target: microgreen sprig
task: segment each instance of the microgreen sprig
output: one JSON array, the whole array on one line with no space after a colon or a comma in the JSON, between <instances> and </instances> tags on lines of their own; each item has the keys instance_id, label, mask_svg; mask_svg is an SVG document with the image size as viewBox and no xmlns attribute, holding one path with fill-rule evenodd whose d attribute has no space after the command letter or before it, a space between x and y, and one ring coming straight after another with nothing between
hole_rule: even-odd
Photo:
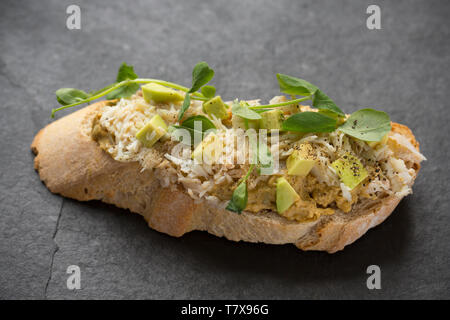
<instances>
[{"instance_id":1,"label":"microgreen sprig","mask_svg":"<svg viewBox=\"0 0 450 320\"><path fill-rule=\"evenodd\" d=\"M64 109L76 106L96 100L101 98L121 87L126 86L132 84L137 84L156 83L168 87L182 91L187 92L189 88L170 82L157 79L143 78L139 78L132 80L128 79L118 83L109 86L102 89L91 94L81 95L76 93L81 90L69 88L63 88L56 91L57 99L63 106L52 110L52 119L56 112ZM68 91L71 95L75 95L76 99L72 100L70 104L64 103L64 100L60 101L63 91L61 90L65 90L65 96ZM193 99L204 100L209 100L199 93L193 93Z\"/></svg>"},{"instance_id":2,"label":"microgreen sprig","mask_svg":"<svg viewBox=\"0 0 450 320\"><path fill-rule=\"evenodd\" d=\"M302 98L294 99L288 101L275 104L252 106L248 107L253 110L264 109L269 109L267 110L274 108L281 107L294 104L297 104L304 101L311 100L312 96L310 95Z\"/></svg>"},{"instance_id":3,"label":"microgreen sprig","mask_svg":"<svg viewBox=\"0 0 450 320\"><path fill-rule=\"evenodd\" d=\"M206 101L210 98L196 91L205 84L210 81L212 77L210 71L196 73L196 80L193 87L189 88L172 82L157 79L145 78L139 78L134 71L133 67L123 63L119 68L115 83L109 85L99 90L88 93L82 90L71 88L63 88L59 89L55 92L57 100L62 106L61 107L52 109L51 117L54 118L55 112L86 103L105 97L109 99L127 98L134 94L139 88L140 84L154 83L182 91L187 93L191 90L189 98L196 100ZM209 86L206 90L210 93L214 87ZM204 64L200 63L201 69L204 70ZM207 80L204 84L205 78ZM194 87L195 91L192 91Z\"/></svg>"},{"instance_id":4,"label":"microgreen sprig","mask_svg":"<svg viewBox=\"0 0 450 320\"><path fill-rule=\"evenodd\" d=\"M231 111L233 115L235 115L247 120L256 120L261 119L261 115L251 109L246 102L242 101L240 102L239 103L237 99L233 102Z\"/></svg>"},{"instance_id":5,"label":"microgreen sprig","mask_svg":"<svg viewBox=\"0 0 450 320\"><path fill-rule=\"evenodd\" d=\"M247 121L261 119L261 113L281 107L291 105L297 105L301 102L310 100L318 112L305 111L294 114L282 122L282 130L287 131L307 133L324 132L331 132L337 129L345 134L364 141L379 141L391 130L390 117L384 112L366 108L355 112L346 119L345 113L338 107L334 101L316 86L302 79L283 74L277 74L277 78L281 92L291 96L291 100L279 103L255 106L250 106L242 101L235 100L232 107L232 114L240 117ZM215 73L206 62L200 62L193 67L192 78L192 84L190 88L171 82L157 79L145 78L139 78L135 72L133 67L124 63L120 66L115 82L99 90L90 92L72 88L61 88L56 91L56 97L61 106L52 110L52 119L57 111L87 103L103 97L110 99L128 98L137 92L141 84L154 83L185 92L185 99L178 115L178 121L181 121L192 100L208 101L215 96L216 88L208 84L212 79ZM240 214L246 207L248 200L247 181L257 164L252 163L246 174L239 182L226 209ZM187 129L191 135L191 140L196 133L203 135L209 130L216 130L215 126L211 120L202 115L194 115L183 121L179 126L173 125L170 129ZM268 149L257 146L258 155L254 154L259 168L270 168L273 164L273 157ZM194 125L195 121L200 121L202 125L201 133L197 131Z\"/></svg>"},{"instance_id":6,"label":"microgreen sprig","mask_svg":"<svg viewBox=\"0 0 450 320\"><path fill-rule=\"evenodd\" d=\"M178 117L178 121L181 121L185 112L190 106L190 98L191 98L190 94L194 93L209 82L214 76L214 71L209 66L206 62L200 62L195 65L192 74L192 85L190 89L186 93L184 101L179 113ZM211 90L206 90L209 91ZM215 89L214 92L215 94Z\"/></svg>"},{"instance_id":7,"label":"microgreen sprig","mask_svg":"<svg viewBox=\"0 0 450 320\"><path fill-rule=\"evenodd\" d=\"M197 115L189 117L185 120L179 125L172 125L173 131L177 129L183 129L188 131L191 137L189 145L193 145L196 133L203 139L206 133L212 130L216 130L217 129L213 122L205 116L201 115ZM196 130L195 122L200 123L199 130ZM189 143L184 143L187 144Z\"/></svg>"},{"instance_id":8,"label":"microgreen sprig","mask_svg":"<svg viewBox=\"0 0 450 320\"><path fill-rule=\"evenodd\" d=\"M113 99L126 98L134 94L139 88L139 84L135 83L129 82L114 90L108 93L106 96L107 99L111 100ZM120 67L116 79L116 83L120 83L127 80L134 80L138 78L137 74L134 71L134 67L128 65L124 62Z\"/></svg>"},{"instance_id":9,"label":"microgreen sprig","mask_svg":"<svg viewBox=\"0 0 450 320\"><path fill-rule=\"evenodd\" d=\"M303 112L295 114L284 121L283 129L288 131L305 132L327 132L332 131L336 128L346 134L365 141L379 141L390 129L390 119L386 113L370 109L365 109L355 112L346 122L344 112L336 105L334 101L316 86L302 79L283 74L277 74L277 78L281 92L291 95L292 99L281 103L256 106L244 106L239 103L233 103L232 113L247 120L257 120L261 118L260 113L276 108L299 103L311 99L313 107L317 108L319 112L316 116L310 112ZM185 98L177 119L181 121L185 112L189 108L191 99L205 101L211 99L215 94L215 87L206 84L214 77L214 72L205 61L195 65L192 74L192 84L190 88L171 82L157 79L143 78L138 78L133 67L124 63L120 66L116 78L116 82L96 91L88 93L82 90L71 88L62 88L56 91L57 101L63 106L51 110L52 119L56 112L65 109L93 101L105 96L110 99L128 98L138 90L140 84L155 83L185 92ZM332 126L330 118L336 121ZM297 98L298 94L303 97Z\"/></svg>"},{"instance_id":10,"label":"microgreen sprig","mask_svg":"<svg viewBox=\"0 0 450 320\"><path fill-rule=\"evenodd\" d=\"M244 177L243 177L234 191L231 199L228 203L226 209L227 210L241 214L244 209L246 208L248 200L247 182L246 182L250 175L253 171L255 167L255 164L251 164L249 169Z\"/></svg>"}]
</instances>

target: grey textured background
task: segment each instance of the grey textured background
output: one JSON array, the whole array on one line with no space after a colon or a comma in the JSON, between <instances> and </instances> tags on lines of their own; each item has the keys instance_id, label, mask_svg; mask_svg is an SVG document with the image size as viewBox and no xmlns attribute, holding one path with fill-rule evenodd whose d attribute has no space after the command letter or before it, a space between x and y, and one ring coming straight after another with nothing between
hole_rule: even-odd
<instances>
[{"instance_id":1,"label":"grey textured background","mask_svg":"<svg viewBox=\"0 0 450 320\"><path fill-rule=\"evenodd\" d=\"M76 0L0 1L0 160L0 299L21 298L276 298L450 298L449 160L449 116L448 89L450 85L450 1L297 1L293 0L161 1L82 1ZM411 126L421 144L422 151L428 158L414 187L414 194L403 201L387 221L341 252L334 255L299 251L292 245L279 246L230 242L195 231L177 240L149 229L140 216L98 202L80 203L51 194L40 181L32 166L33 157L29 149L34 134L49 122L50 109L56 105L53 92L60 87L99 88L114 80L117 68L122 61L135 65L138 75L189 84L192 65L201 60L207 61L216 71L215 85L224 98L269 98L278 93L275 73L280 72L300 76L320 86L347 112L370 106L389 112L393 120ZM80 4L82 12L82 30L71 30L65 28L66 8L71 3ZM367 5L379 4L382 11L382 31L369 31L365 26ZM382 291L369 291L366 287L366 267L372 264L380 265L382 272ZM66 288L66 267L73 264L81 266L82 290L70 291Z\"/></svg>"}]
</instances>

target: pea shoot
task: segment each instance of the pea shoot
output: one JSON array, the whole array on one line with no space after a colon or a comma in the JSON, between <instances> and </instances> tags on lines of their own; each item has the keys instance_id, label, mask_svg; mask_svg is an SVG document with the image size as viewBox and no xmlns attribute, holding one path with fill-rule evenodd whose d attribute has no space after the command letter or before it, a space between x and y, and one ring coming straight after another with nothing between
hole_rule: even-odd
<instances>
[{"instance_id":1,"label":"pea shoot","mask_svg":"<svg viewBox=\"0 0 450 320\"><path fill-rule=\"evenodd\" d=\"M305 80L280 73L276 75L281 92L290 96L290 100L280 103L252 106L242 101L235 100L232 105L231 112L234 116L242 118L245 123L257 121L261 122L262 113L290 105L297 105L305 101L311 101L312 106L317 109L317 112L307 111L294 113L286 119L282 119L281 130L289 132L314 133L331 132L336 130L360 140L370 142L380 141L391 129L390 117L384 112L366 108L355 112L347 118L344 112L338 107L334 101L315 85ZM213 122L204 115L194 115L182 121L185 113L190 106L191 100L210 101L216 97L216 88L208 84L214 76L214 70L205 62L199 62L193 67L191 88L163 80L147 78L139 78L133 67L124 63L119 68L115 82L96 91L87 92L79 89L69 88L61 88L56 91L56 97L61 106L52 110L52 119L57 111L87 103L104 97L113 100L130 97L138 91L141 84L153 83L184 92L184 100L177 117L179 125L172 125L171 130L184 129L189 131L192 140L195 133L203 135L209 130L217 130ZM268 149L263 149L257 146L256 163L251 163L246 174L239 182L226 209L240 214L246 208L248 200L247 181L255 168L262 169L270 169L273 163L273 158ZM202 125L202 132L196 132L194 121L200 121Z\"/></svg>"},{"instance_id":2,"label":"pea shoot","mask_svg":"<svg viewBox=\"0 0 450 320\"><path fill-rule=\"evenodd\" d=\"M99 90L88 93L82 90L71 88L63 88L59 89L55 92L57 100L62 106L58 108L52 109L51 117L54 118L56 112L96 100L105 97L110 100L122 98L130 98L139 88L139 84L154 83L185 92L187 97L184 102L178 118L181 119L188 107L192 95L192 99L206 101L210 98L197 91L212 79L214 72L205 62L200 62L194 67L193 74L193 83L191 89L178 84L158 79L144 78L139 78L135 72L133 67L123 63L119 68L115 83L109 85ZM212 94L214 87L210 86L206 89L207 94Z\"/></svg>"}]
</instances>

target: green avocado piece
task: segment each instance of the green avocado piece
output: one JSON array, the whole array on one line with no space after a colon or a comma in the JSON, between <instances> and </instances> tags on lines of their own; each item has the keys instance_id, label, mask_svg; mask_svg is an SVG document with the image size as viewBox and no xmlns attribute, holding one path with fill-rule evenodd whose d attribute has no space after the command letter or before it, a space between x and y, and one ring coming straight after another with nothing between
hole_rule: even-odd
<instances>
[{"instance_id":1,"label":"green avocado piece","mask_svg":"<svg viewBox=\"0 0 450 320\"><path fill-rule=\"evenodd\" d=\"M194 159L197 163L201 163L205 162L208 164L215 164L222 151L220 147L220 141L215 133L210 133L197 145L191 155L191 158Z\"/></svg>"},{"instance_id":2,"label":"green avocado piece","mask_svg":"<svg viewBox=\"0 0 450 320\"><path fill-rule=\"evenodd\" d=\"M164 120L158 115L154 115L151 119L146 125L137 132L136 137L144 146L148 148L153 146L157 141L167 133L168 128Z\"/></svg>"},{"instance_id":3,"label":"green avocado piece","mask_svg":"<svg viewBox=\"0 0 450 320\"><path fill-rule=\"evenodd\" d=\"M258 130L259 128L259 120L260 119L256 120L245 119L241 117L236 115L232 115L232 127L235 129L241 129L245 130L252 129Z\"/></svg>"},{"instance_id":4,"label":"green avocado piece","mask_svg":"<svg viewBox=\"0 0 450 320\"><path fill-rule=\"evenodd\" d=\"M368 173L358 158L348 153L343 156L343 157L336 160L330 166L335 170L339 177L342 183L343 183L351 190L357 186L364 180L368 177Z\"/></svg>"},{"instance_id":5,"label":"green avocado piece","mask_svg":"<svg viewBox=\"0 0 450 320\"><path fill-rule=\"evenodd\" d=\"M288 172L289 175L306 176L310 171L313 167L316 162L311 154L312 148L311 144L300 144L300 146L290 155L286 161Z\"/></svg>"},{"instance_id":6,"label":"green avocado piece","mask_svg":"<svg viewBox=\"0 0 450 320\"><path fill-rule=\"evenodd\" d=\"M261 129L266 129L270 130L275 129L281 130L284 117L282 111L278 109L275 109L261 113L260 126Z\"/></svg>"},{"instance_id":7,"label":"green avocado piece","mask_svg":"<svg viewBox=\"0 0 450 320\"><path fill-rule=\"evenodd\" d=\"M144 99L147 103L156 102L156 103L165 102L175 102L184 100L184 96L179 92L173 89L160 85L156 83L149 83L142 86L142 90Z\"/></svg>"},{"instance_id":8,"label":"green avocado piece","mask_svg":"<svg viewBox=\"0 0 450 320\"><path fill-rule=\"evenodd\" d=\"M228 107L223 101L220 95L215 97L203 103L203 108L204 112L210 115L212 114L219 119L225 119L229 117L229 114Z\"/></svg>"},{"instance_id":9,"label":"green avocado piece","mask_svg":"<svg viewBox=\"0 0 450 320\"><path fill-rule=\"evenodd\" d=\"M376 141L368 142L366 143L372 148L377 148L379 146L385 145L387 143L388 139L388 134L386 134L380 141Z\"/></svg>"},{"instance_id":10,"label":"green avocado piece","mask_svg":"<svg viewBox=\"0 0 450 320\"><path fill-rule=\"evenodd\" d=\"M291 205L301 198L300 197L285 178L281 177L282 178L278 178L276 185L276 205L278 213L282 213L291 207Z\"/></svg>"}]
</instances>

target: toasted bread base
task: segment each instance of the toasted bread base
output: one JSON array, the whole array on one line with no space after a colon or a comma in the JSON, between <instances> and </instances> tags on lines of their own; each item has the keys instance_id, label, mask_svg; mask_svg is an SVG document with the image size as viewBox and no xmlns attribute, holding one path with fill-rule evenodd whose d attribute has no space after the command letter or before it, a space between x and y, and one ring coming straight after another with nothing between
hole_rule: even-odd
<instances>
[{"instance_id":1,"label":"toasted bread base","mask_svg":"<svg viewBox=\"0 0 450 320\"><path fill-rule=\"evenodd\" d=\"M118 162L100 148L90 135L93 120L99 110L106 102L98 102L75 112L48 125L37 134L31 146L32 151L36 154L34 165L41 179L51 192L81 201L100 200L142 215L150 227L160 232L177 237L194 230L202 230L218 236L223 236L230 240L279 244L293 243L302 250L321 250L333 253L340 250L360 237L369 229L383 222L393 211L401 199L393 196L373 201L365 201L355 206L351 212L346 214L338 212L330 216L324 216L313 222L299 222L287 220L276 213L265 213L257 214L245 212L239 215L212 205L208 202L195 202L181 187L161 188L159 182L150 170L142 171L138 162ZM405 126L393 123L393 130L407 137L418 150L418 144L410 130ZM416 174L420 168L418 163L415 167Z\"/></svg>"}]
</instances>

